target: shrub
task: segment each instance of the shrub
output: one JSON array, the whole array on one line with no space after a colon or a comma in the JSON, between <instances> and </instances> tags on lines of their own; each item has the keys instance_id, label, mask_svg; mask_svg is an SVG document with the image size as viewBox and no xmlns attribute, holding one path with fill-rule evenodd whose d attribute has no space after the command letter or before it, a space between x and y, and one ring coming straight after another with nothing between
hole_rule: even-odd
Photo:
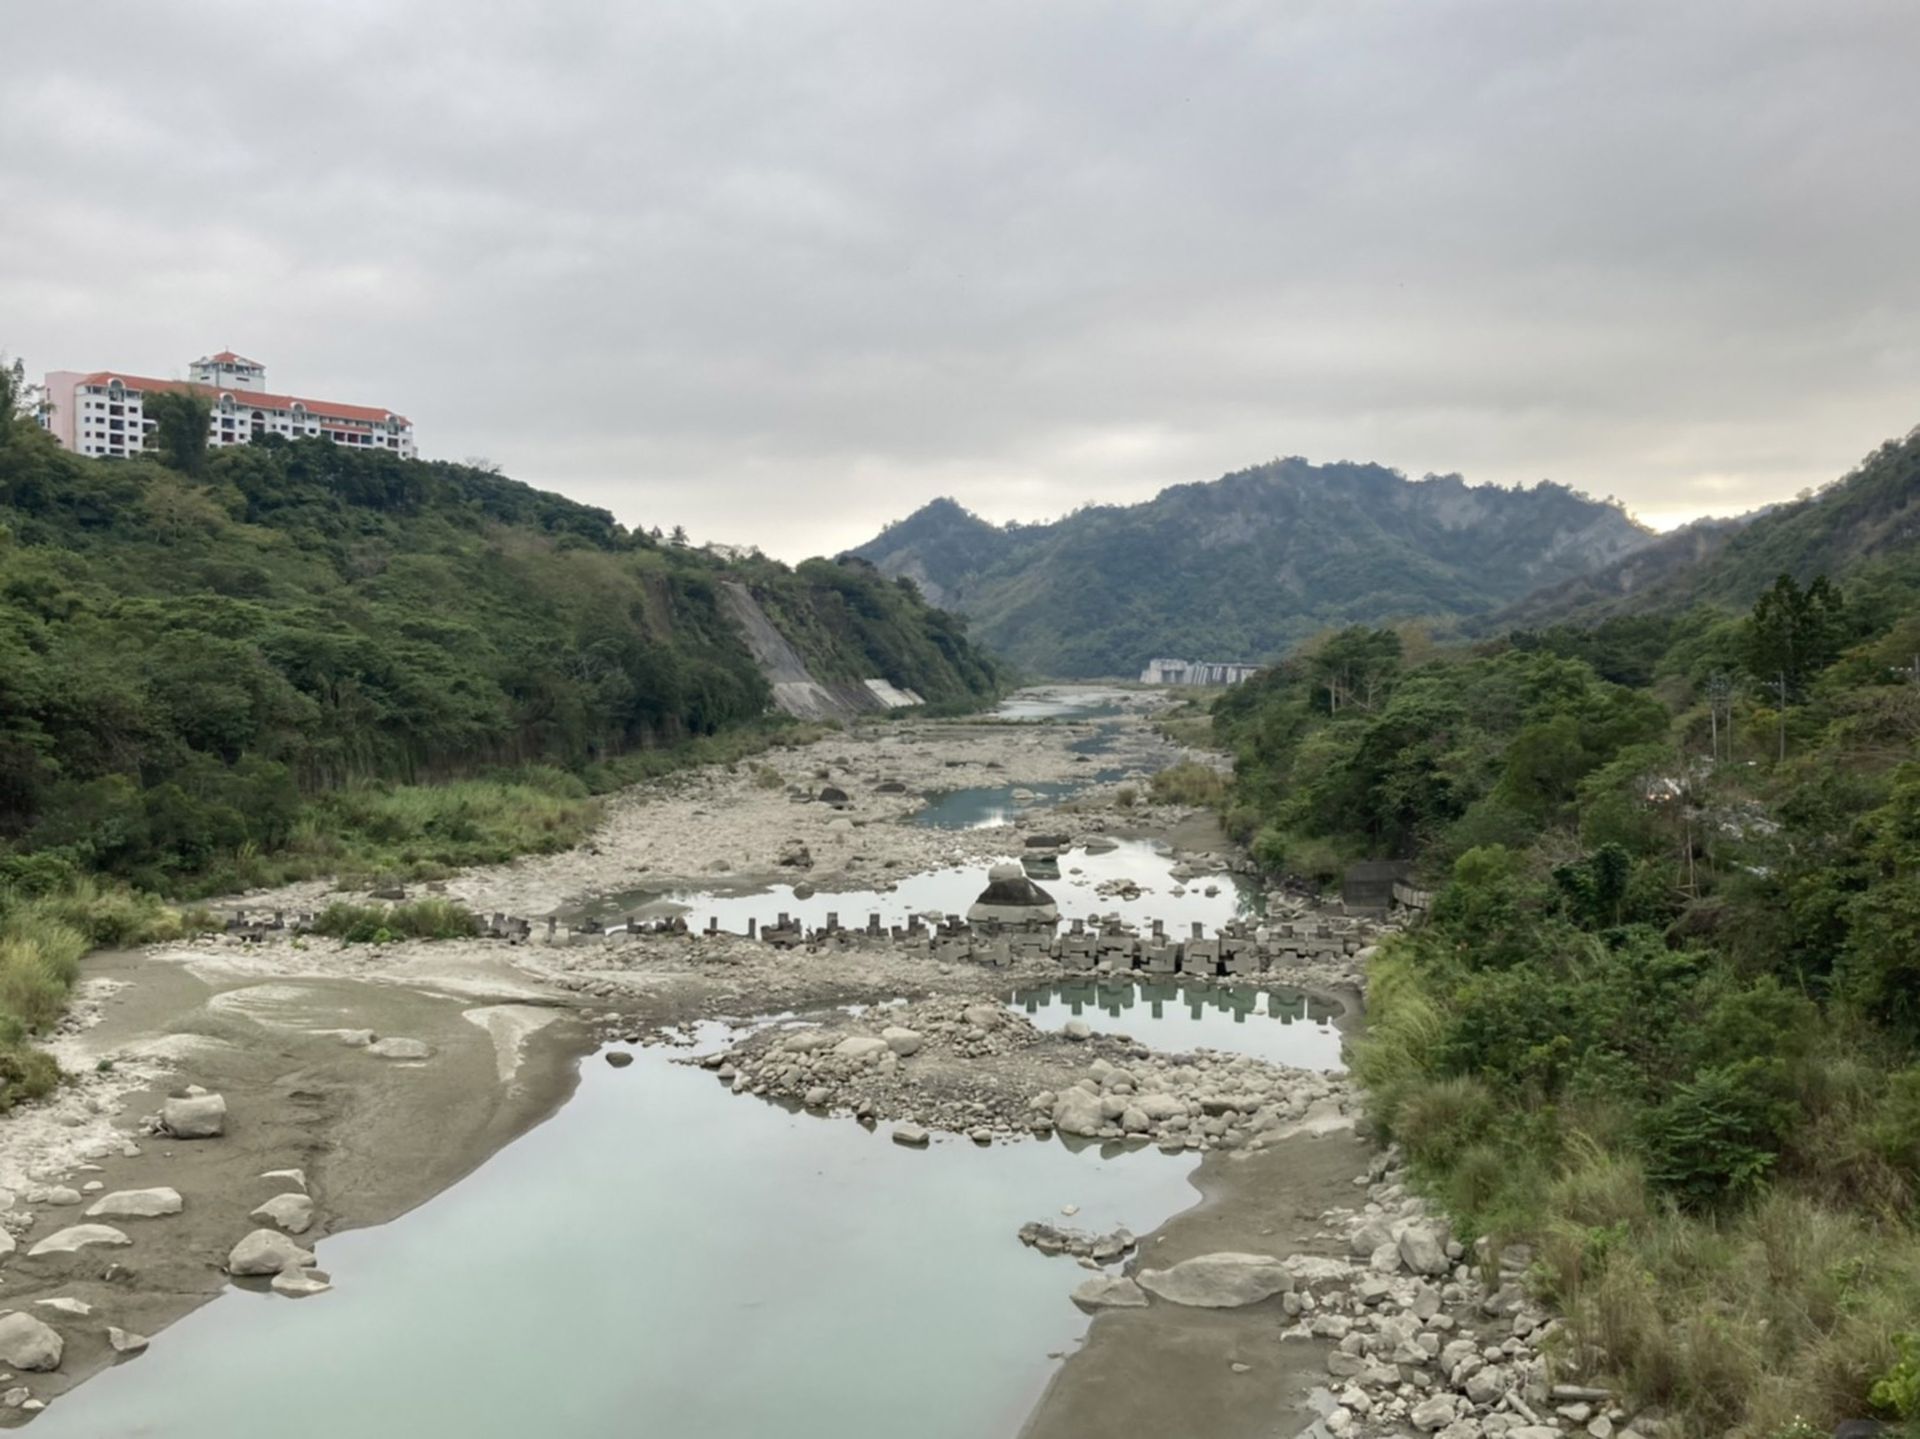
<instances>
[{"instance_id":1,"label":"shrub","mask_svg":"<svg viewBox=\"0 0 1920 1439\"><path fill-rule=\"evenodd\" d=\"M1489 1138L1499 1124L1499 1110L1492 1092L1479 1080L1465 1075L1424 1081L1407 1088L1398 1101L1395 1130L1403 1146L1416 1164L1439 1169L1450 1168L1466 1149Z\"/></svg>"},{"instance_id":2,"label":"shrub","mask_svg":"<svg viewBox=\"0 0 1920 1439\"><path fill-rule=\"evenodd\" d=\"M1692 1207L1706 1207L1755 1191L1771 1173L1794 1114L1791 1104L1781 1097L1782 1067L1775 1061L1754 1060L1704 1072L1647 1113L1644 1126L1651 1178Z\"/></svg>"},{"instance_id":3,"label":"shrub","mask_svg":"<svg viewBox=\"0 0 1920 1439\"><path fill-rule=\"evenodd\" d=\"M1905 1332L1894 1335L1892 1341L1899 1358L1873 1385L1869 1395L1870 1402L1880 1409L1891 1412L1903 1421L1920 1420L1920 1333Z\"/></svg>"},{"instance_id":4,"label":"shrub","mask_svg":"<svg viewBox=\"0 0 1920 1439\"><path fill-rule=\"evenodd\" d=\"M1866 1127L1866 1138L1873 1151L1888 1164L1899 1170L1915 1184L1920 1184L1920 1067L1905 1070L1892 1076L1883 1100Z\"/></svg>"},{"instance_id":5,"label":"shrub","mask_svg":"<svg viewBox=\"0 0 1920 1439\"><path fill-rule=\"evenodd\" d=\"M473 937L481 932L480 920L465 908L445 899L431 898L388 906L335 902L314 919L314 931L350 943L384 943L402 939L439 940Z\"/></svg>"},{"instance_id":6,"label":"shrub","mask_svg":"<svg viewBox=\"0 0 1920 1439\"><path fill-rule=\"evenodd\" d=\"M1225 801L1228 781L1219 770L1188 759L1152 775L1151 788L1154 799L1158 802L1199 807L1216 807Z\"/></svg>"},{"instance_id":7,"label":"shrub","mask_svg":"<svg viewBox=\"0 0 1920 1439\"><path fill-rule=\"evenodd\" d=\"M0 1113L5 1113L17 1103L41 1097L50 1092L58 1082L59 1068L48 1054L16 1040L0 1042Z\"/></svg>"}]
</instances>

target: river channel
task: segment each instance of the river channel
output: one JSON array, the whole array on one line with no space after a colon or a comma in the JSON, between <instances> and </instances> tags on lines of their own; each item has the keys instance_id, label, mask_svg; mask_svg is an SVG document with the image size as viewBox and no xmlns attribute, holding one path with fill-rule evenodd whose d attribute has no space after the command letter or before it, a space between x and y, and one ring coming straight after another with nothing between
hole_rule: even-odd
<instances>
[{"instance_id":1,"label":"river channel","mask_svg":"<svg viewBox=\"0 0 1920 1439\"><path fill-rule=\"evenodd\" d=\"M511 1436L652 1433L722 1439L916 1435L920 1439L1011 1437L1090 1321L1068 1298L1088 1271L1019 1244L1016 1231L1033 1219L1147 1235L1194 1201L1195 1152L1024 1138L982 1146L944 1134L923 1150L893 1144L886 1129L732 1093L708 1071L680 1061L730 1034L709 1021L674 1043L647 1044L624 1069L583 1056L579 1088L556 1114L420 1207L387 1225L324 1236L317 1248L335 1289L298 1302L239 1285L165 1329L147 1354L121 1362L47 1410L32 1426L43 1439L235 1439L407 1435ZM1077 1017L1168 1053L1214 1047L1310 1069L1341 1067L1335 1009L1298 993L1093 980L1008 990L1004 1002L1047 1029ZM1133 840L1059 856L1060 878L1045 880L1065 915L1212 924L1257 912L1258 894L1225 875L1175 879L1164 846ZM963 911L982 885L980 864L903 876L888 888L796 895L790 885L752 891L632 892L600 901L599 912L681 913L734 930L783 910L810 923ZM1087 712L1044 699L1026 701L1032 720Z\"/></svg>"}]
</instances>

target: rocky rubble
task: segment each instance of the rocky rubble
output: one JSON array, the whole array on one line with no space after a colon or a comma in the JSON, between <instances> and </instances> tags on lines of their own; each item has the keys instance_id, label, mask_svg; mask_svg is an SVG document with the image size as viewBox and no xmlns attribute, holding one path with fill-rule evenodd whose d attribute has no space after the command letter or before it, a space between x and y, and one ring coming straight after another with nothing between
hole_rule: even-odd
<instances>
[{"instance_id":1,"label":"rocky rubble","mask_svg":"<svg viewBox=\"0 0 1920 1439\"><path fill-rule=\"evenodd\" d=\"M1348 1259L1324 1261L1281 1302L1294 1321L1288 1335L1333 1341L1327 1388L1316 1395L1321 1418L1307 1431L1314 1436L1422 1433L1460 1439L1665 1439L1666 1425L1657 1411L1630 1413L1613 1403L1608 1390L1551 1382L1549 1356L1562 1322L1535 1304L1520 1281L1531 1256L1520 1246L1469 1256L1422 1200L1409 1194L1390 1151L1373 1161L1365 1206L1327 1216L1346 1237Z\"/></svg>"},{"instance_id":2,"label":"rocky rubble","mask_svg":"<svg viewBox=\"0 0 1920 1439\"><path fill-rule=\"evenodd\" d=\"M1101 1236L1036 1220L1022 1226L1017 1235L1021 1242L1043 1254L1054 1255L1062 1254L1104 1265L1119 1259L1135 1247L1136 1241L1132 1233L1123 1227Z\"/></svg>"},{"instance_id":3,"label":"rocky rubble","mask_svg":"<svg viewBox=\"0 0 1920 1439\"><path fill-rule=\"evenodd\" d=\"M1346 1079L1320 1071L1291 1069L1254 1058L1205 1052L1191 1055L1159 1055L1136 1049L1125 1064L1095 1057L1082 1077L1063 1089L1035 1094L1029 1105L1039 1125L1073 1137L1145 1140L1169 1149L1256 1146L1302 1127L1347 1127L1351 1122L1352 1093Z\"/></svg>"},{"instance_id":4,"label":"rocky rubble","mask_svg":"<svg viewBox=\"0 0 1920 1439\"><path fill-rule=\"evenodd\" d=\"M1170 1150L1256 1147L1292 1132L1350 1127L1354 1103L1349 1083L1341 1076L1213 1052L1161 1056L1125 1038L1093 1035L1084 1024L1048 1035L999 1003L962 997L941 997L819 1025L762 1031L700 1061L739 1092L797 1102L810 1109L851 1113L860 1119L906 1121L987 1141L1019 1133L1155 1143Z\"/></svg>"},{"instance_id":5,"label":"rocky rubble","mask_svg":"<svg viewBox=\"0 0 1920 1439\"><path fill-rule=\"evenodd\" d=\"M860 1119L889 1120L966 1134L989 1141L1026 1126L1022 1104L1026 1085L1011 1083L1007 1067L1020 1074L1026 1053L1053 1040L998 1003L961 996L930 999L911 1006L878 1008L826 1024L768 1030L746 1036L727 1051L699 1059L737 1092L799 1102L809 1109L851 1113Z\"/></svg>"}]
</instances>

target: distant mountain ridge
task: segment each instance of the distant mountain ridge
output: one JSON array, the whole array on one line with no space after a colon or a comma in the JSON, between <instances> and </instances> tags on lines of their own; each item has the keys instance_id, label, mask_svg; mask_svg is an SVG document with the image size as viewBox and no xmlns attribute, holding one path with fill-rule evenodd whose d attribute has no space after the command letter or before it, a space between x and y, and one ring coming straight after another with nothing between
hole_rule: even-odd
<instances>
[{"instance_id":1,"label":"distant mountain ridge","mask_svg":"<svg viewBox=\"0 0 1920 1439\"><path fill-rule=\"evenodd\" d=\"M932 604L968 615L974 637L1033 672L1065 678L1134 674L1155 655L1266 661L1325 626L1419 616L1465 617L1490 613L1535 590L1603 567L1646 546L1655 536L1617 506L1548 482L1523 490L1469 485L1456 474L1413 480L1380 465L1287 458L1204 482L1178 485L1139 505L1090 507L1048 524L995 526L948 499L935 500L851 552L890 576L912 578Z\"/></svg>"},{"instance_id":2,"label":"distant mountain ridge","mask_svg":"<svg viewBox=\"0 0 1920 1439\"><path fill-rule=\"evenodd\" d=\"M1821 574L1837 577L1877 564L1920 564L1920 428L1884 444L1847 474L1810 496L1729 519L1702 520L1664 536L1620 560L1528 595L1473 626L1484 632L1559 624L1589 624L1617 616L1679 610L1700 602L1744 610L1783 572L1804 583Z\"/></svg>"}]
</instances>

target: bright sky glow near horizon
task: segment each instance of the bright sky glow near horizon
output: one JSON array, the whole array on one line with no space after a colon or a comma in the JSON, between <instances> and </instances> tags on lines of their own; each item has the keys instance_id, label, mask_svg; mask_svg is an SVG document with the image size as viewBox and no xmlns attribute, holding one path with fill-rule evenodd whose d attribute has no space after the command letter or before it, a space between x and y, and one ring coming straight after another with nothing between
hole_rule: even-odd
<instances>
[{"instance_id":1,"label":"bright sky glow near horizon","mask_svg":"<svg viewBox=\"0 0 1920 1439\"><path fill-rule=\"evenodd\" d=\"M1905 0L1632 0L1580 7L1507 0L916 4L892 0L499 6L440 0L289 0L236 23L230 5L104 3L16 7L7 17L8 78L0 96L0 348L40 370L108 368L175 377L192 358L227 346L265 361L274 390L395 407L412 417L427 457L489 457L515 477L654 524L791 558L848 547L943 493L994 520L1048 518L1296 453L1511 485L1549 478L1622 501L1655 526L1750 509L1832 479L1920 419L1920 193L1911 158L1920 115L1920 9Z\"/></svg>"}]
</instances>

